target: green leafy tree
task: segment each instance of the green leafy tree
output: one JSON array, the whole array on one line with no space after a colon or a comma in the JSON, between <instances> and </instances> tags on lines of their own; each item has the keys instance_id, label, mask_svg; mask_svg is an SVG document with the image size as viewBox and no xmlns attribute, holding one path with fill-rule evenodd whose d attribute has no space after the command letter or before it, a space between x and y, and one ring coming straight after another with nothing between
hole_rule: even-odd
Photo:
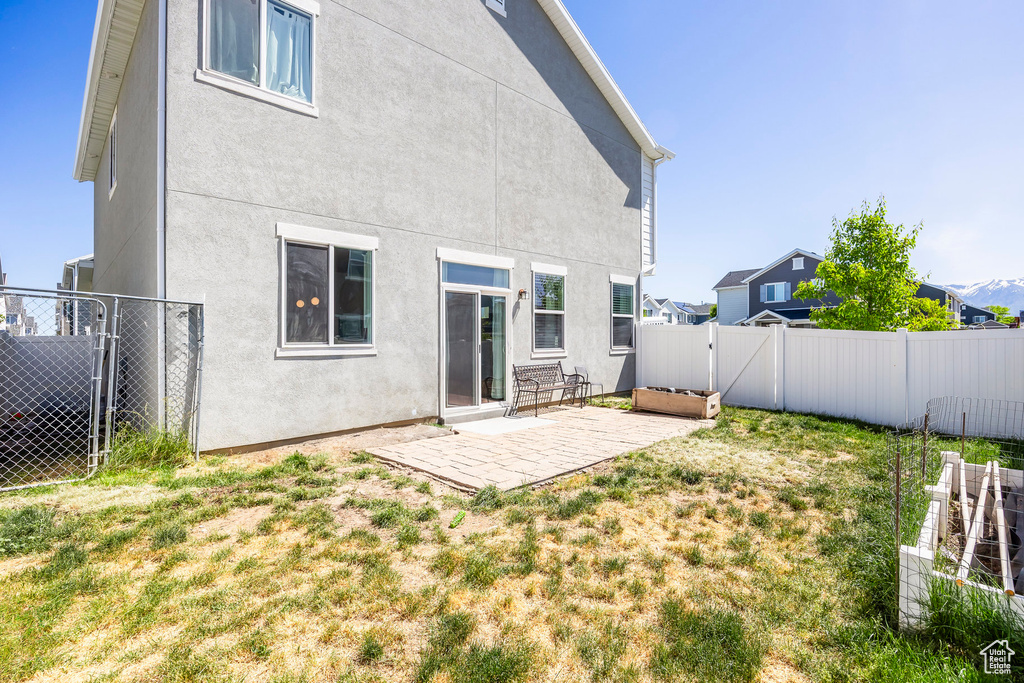
<instances>
[{"instance_id":1,"label":"green leafy tree","mask_svg":"<svg viewBox=\"0 0 1024 683\"><path fill-rule=\"evenodd\" d=\"M996 315L996 321L1005 324L1012 324L1016 323L1016 316L1009 315L1010 311L1008 307L997 305L990 305L984 307Z\"/></svg>"},{"instance_id":2,"label":"green leafy tree","mask_svg":"<svg viewBox=\"0 0 1024 683\"><path fill-rule=\"evenodd\" d=\"M886 204L883 196L873 208L865 201L859 214L854 211L842 224L834 217L831 245L823 261L817 268L814 281L800 283L794 297L805 300L823 300L833 291L843 302L832 308L815 308L810 317L820 328L871 331L890 331L902 328L918 330L948 329L954 325L949 313L940 304L915 297L921 279L910 264L910 257L923 226L919 224L908 230L902 225L893 225L886 220Z\"/></svg>"},{"instance_id":3,"label":"green leafy tree","mask_svg":"<svg viewBox=\"0 0 1024 683\"><path fill-rule=\"evenodd\" d=\"M716 304L712 304L709 312L710 318L716 318L718 313L718 305Z\"/></svg>"}]
</instances>

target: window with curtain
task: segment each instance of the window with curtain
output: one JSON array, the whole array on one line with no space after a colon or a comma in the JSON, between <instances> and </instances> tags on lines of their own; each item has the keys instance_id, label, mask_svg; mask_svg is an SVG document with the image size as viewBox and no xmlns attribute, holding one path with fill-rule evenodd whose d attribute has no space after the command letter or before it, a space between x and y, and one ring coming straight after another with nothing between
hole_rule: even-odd
<instances>
[{"instance_id":1,"label":"window with curtain","mask_svg":"<svg viewBox=\"0 0 1024 683\"><path fill-rule=\"evenodd\" d=\"M612 282L612 300L611 305L612 311L612 347L616 349L633 348L634 310L634 286L629 284L616 283Z\"/></svg>"},{"instance_id":2,"label":"window with curtain","mask_svg":"<svg viewBox=\"0 0 1024 683\"><path fill-rule=\"evenodd\" d=\"M267 90L312 104L313 15L276 0L208 0L206 68ZM265 22L265 34L260 36L261 15Z\"/></svg>"},{"instance_id":3,"label":"window with curtain","mask_svg":"<svg viewBox=\"0 0 1024 683\"><path fill-rule=\"evenodd\" d=\"M539 351L561 351L565 349L564 341L565 311L564 288L565 276L534 272L534 350Z\"/></svg>"},{"instance_id":4,"label":"window with curtain","mask_svg":"<svg viewBox=\"0 0 1024 683\"><path fill-rule=\"evenodd\" d=\"M284 345L336 347L370 347L373 343L373 251L285 241L284 288L286 300L284 307Z\"/></svg>"}]
</instances>

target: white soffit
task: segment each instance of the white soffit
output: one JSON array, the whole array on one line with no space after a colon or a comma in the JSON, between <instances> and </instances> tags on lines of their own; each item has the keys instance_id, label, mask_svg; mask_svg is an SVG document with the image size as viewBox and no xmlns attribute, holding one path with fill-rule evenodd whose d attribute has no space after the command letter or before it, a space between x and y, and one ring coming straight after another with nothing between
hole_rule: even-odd
<instances>
[{"instance_id":1,"label":"white soffit","mask_svg":"<svg viewBox=\"0 0 1024 683\"><path fill-rule=\"evenodd\" d=\"M73 178L80 181L91 181L95 180L120 89L139 25L146 0L99 0L87 76Z\"/></svg>"},{"instance_id":2,"label":"white soffit","mask_svg":"<svg viewBox=\"0 0 1024 683\"><path fill-rule=\"evenodd\" d=\"M622 92L563 4L560 0L538 0L539 4L549 17L568 45L646 155L653 160L674 158L674 153L658 145Z\"/></svg>"}]
</instances>

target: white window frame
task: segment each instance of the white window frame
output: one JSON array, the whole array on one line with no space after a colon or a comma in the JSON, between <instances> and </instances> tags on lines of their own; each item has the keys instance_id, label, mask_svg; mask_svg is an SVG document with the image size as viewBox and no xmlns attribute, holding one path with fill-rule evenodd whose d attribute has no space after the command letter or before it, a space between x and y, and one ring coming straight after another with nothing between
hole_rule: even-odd
<instances>
[{"instance_id":1,"label":"white window frame","mask_svg":"<svg viewBox=\"0 0 1024 683\"><path fill-rule=\"evenodd\" d=\"M793 271L800 270L804 270L805 266L805 261L804 257L793 257Z\"/></svg>"},{"instance_id":2,"label":"white window frame","mask_svg":"<svg viewBox=\"0 0 1024 683\"><path fill-rule=\"evenodd\" d=\"M316 0L276 0L311 17L310 42L311 49L310 64L312 84L311 101L307 102L268 90L265 85L266 71L266 30L267 0L259 0L260 50L259 86L209 68L209 34L210 0L202 0L202 13L200 37L201 43L201 67L195 71L195 80L246 96L273 104L277 106L314 117L319 117L317 102L318 91L316 54L317 38L317 20L320 14L320 6Z\"/></svg>"},{"instance_id":3,"label":"white window frame","mask_svg":"<svg viewBox=\"0 0 1024 683\"><path fill-rule=\"evenodd\" d=\"M108 201L112 196L117 186L117 108L115 107L108 132L109 160L109 182Z\"/></svg>"},{"instance_id":4,"label":"white window frame","mask_svg":"<svg viewBox=\"0 0 1024 683\"><path fill-rule=\"evenodd\" d=\"M987 321L987 317L983 315L979 316L973 316L973 323L971 324L982 324Z\"/></svg>"},{"instance_id":5,"label":"white window frame","mask_svg":"<svg viewBox=\"0 0 1024 683\"><path fill-rule=\"evenodd\" d=\"M636 325L637 283L636 278L626 276L610 275L609 282L609 310L610 314L609 323L609 339L611 355L620 355L635 352L636 336L635 323ZM633 312L629 315L615 313L613 300L615 284L632 286ZM619 318L626 318L627 316L633 321L634 327L632 338L632 344L628 346L615 346L614 339L614 319Z\"/></svg>"},{"instance_id":6,"label":"white window frame","mask_svg":"<svg viewBox=\"0 0 1024 683\"><path fill-rule=\"evenodd\" d=\"M777 283L765 283L766 291L766 299L763 303L784 303L789 300L785 298L777 298L780 287L783 297L785 297L785 289L788 283L782 282ZM769 300L767 292L769 287L775 287L776 298L770 299Z\"/></svg>"},{"instance_id":7,"label":"white window frame","mask_svg":"<svg viewBox=\"0 0 1024 683\"><path fill-rule=\"evenodd\" d=\"M567 274L567 268L559 266L540 263L531 263L531 306L532 310L531 327L531 346L533 359L546 358L567 358L566 334L567 330L565 311L567 304L566 300L567 296L566 286ZM559 276L563 278L563 311L555 311L537 310L536 305L536 292L533 291L536 286L536 274ZM537 349L536 344L536 315L561 315L563 319L562 340L562 347L558 349Z\"/></svg>"},{"instance_id":8,"label":"white window frame","mask_svg":"<svg viewBox=\"0 0 1024 683\"><path fill-rule=\"evenodd\" d=\"M279 244L280 277L279 326L279 338L275 358L363 356L376 356L377 313L377 277L379 242L377 237L339 232L332 230L277 222L276 234ZM327 343L290 343L286 341L287 325L287 247L290 243L319 247L326 247L328 251L328 310L331 321ZM371 251L371 295L369 344L336 344L334 337L334 307L335 303L334 270L335 248Z\"/></svg>"},{"instance_id":9,"label":"white window frame","mask_svg":"<svg viewBox=\"0 0 1024 683\"><path fill-rule=\"evenodd\" d=\"M507 7L506 7L508 0L485 0L486 6L503 17L507 17Z\"/></svg>"}]
</instances>

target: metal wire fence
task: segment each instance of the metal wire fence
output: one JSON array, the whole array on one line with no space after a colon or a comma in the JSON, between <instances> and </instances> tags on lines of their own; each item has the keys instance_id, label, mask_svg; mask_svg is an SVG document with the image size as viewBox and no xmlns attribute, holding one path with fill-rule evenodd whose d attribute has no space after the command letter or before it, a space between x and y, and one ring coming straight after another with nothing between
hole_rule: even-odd
<instances>
[{"instance_id":1,"label":"metal wire fence","mask_svg":"<svg viewBox=\"0 0 1024 683\"><path fill-rule=\"evenodd\" d=\"M188 442L198 454L198 438L204 313L202 304L116 295L57 292L0 287L0 422L0 490L74 481L91 476L108 457L114 437L120 430L167 434Z\"/></svg>"},{"instance_id":2,"label":"metal wire fence","mask_svg":"<svg viewBox=\"0 0 1024 683\"><path fill-rule=\"evenodd\" d=\"M899 559L897 576L899 621L904 627L921 627L933 612L951 599L966 609L1018 615L1024 619L1024 415L1024 403L949 397L930 401L925 415L889 435L888 449L892 504L892 531Z\"/></svg>"}]
</instances>

